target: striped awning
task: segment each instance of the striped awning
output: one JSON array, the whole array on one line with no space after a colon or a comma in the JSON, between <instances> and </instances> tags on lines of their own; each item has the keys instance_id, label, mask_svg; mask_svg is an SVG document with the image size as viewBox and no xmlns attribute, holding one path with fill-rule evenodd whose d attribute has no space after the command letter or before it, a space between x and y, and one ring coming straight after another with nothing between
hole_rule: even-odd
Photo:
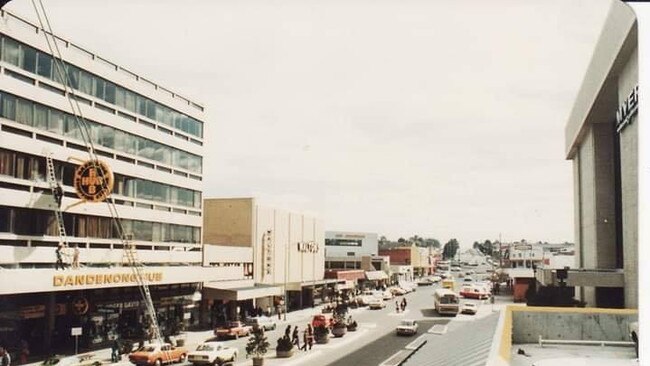
<instances>
[{"instance_id":1,"label":"striped awning","mask_svg":"<svg viewBox=\"0 0 650 366\"><path fill-rule=\"evenodd\" d=\"M383 271L366 271L366 278L369 280L381 280L388 279L388 275Z\"/></svg>"}]
</instances>

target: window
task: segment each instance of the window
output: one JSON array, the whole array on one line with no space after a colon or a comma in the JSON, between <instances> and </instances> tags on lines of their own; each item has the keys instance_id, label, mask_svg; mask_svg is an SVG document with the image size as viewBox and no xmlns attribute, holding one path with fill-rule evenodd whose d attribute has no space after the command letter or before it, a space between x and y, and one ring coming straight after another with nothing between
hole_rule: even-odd
<instances>
[{"instance_id":1,"label":"window","mask_svg":"<svg viewBox=\"0 0 650 366\"><path fill-rule=\"evenodd\" d=\"M32 73L36 73L37 55L36 50L30 47L23 47L23 68L27 71L28 71Z\"/></svg>"},{"instance_id":2,"label":"window","mask_svg":"<svg viewBox=\"0 0 650 366\"><path fill-rule=\"evenodd\" d=\"M20 48L19 43L9 38L4 37L3 42L2 59L7 62L16 66L20 66Z\"/></svg>"},{"instance_id":3,"label":"window","mask_svg":"<svg viewBox=\"0 0 650 366\"><path fill-rule=\"evenodd\" d=\"M50 55L39 52L37 55L38 64L37 62L37 74L47 78L52 78L52 58Z\"/></svg>"},{"instance_id":4,"label":"window","mask_svg":"<svg viewBox=\"0 0 650 366\"><path fill-rule=\"evenodd\" d=\"M17 99L16 104L16 116L15 120L20 123L30 126L32 126L33 122L33 110L32 103L26 100L22 99Z\"/></svg>"}]
</instances>

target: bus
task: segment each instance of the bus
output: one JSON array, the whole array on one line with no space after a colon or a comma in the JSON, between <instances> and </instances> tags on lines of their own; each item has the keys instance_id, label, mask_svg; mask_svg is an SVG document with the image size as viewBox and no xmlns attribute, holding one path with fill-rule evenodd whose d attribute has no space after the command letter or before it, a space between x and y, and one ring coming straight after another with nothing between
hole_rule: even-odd
<instances>
[{"instance_id":1,"label":"bus","mask_svg":"<svg viewBox=\"0 0 650 366\"><path fill-rule=\"evenodd\" d=\"M454 292L448 289L441 288L436 290L434 294L434 302L435 310L441 315L449 314L455 316L458 314L460 306L459 296Z\"/></svg>"}]
</instances>

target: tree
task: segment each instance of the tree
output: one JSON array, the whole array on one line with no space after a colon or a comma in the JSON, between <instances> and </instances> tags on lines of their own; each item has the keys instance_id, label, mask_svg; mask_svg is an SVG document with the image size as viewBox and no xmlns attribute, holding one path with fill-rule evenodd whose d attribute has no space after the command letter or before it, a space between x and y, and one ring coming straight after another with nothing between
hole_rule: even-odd
<instances>
[{"instance_id":1,"label":"tree","mask_svg":"<svg viewBox=\"0 0 650 366\"><path fill-rule=\"evenodd\" d=\"M459 244L457 240L455 239L450 239L445 245L443 249L443 259L450 259L454 258L459 248Z\"/></svg>"},{"instance_id":2,"label":"tree","mask_svg":"<svg viewBox=\"0 0 650 366\"><path fill-rule=\"evenodd\" d=\"M252 334L248 341L246 348L247 355L251 356L254 358L262 358L268 351L270 345L265 335L262 327L256 325L253 329Z\"/></svg>"},{"instance_id":3,"label":"tree","mask_svg":"<svg viewBox=\"0 0 650 366\"><path fill-rule=\"evenodd\" d=\"M428 239L424 239L424 246L427 247L441 248L441 243L436 239L432 238L426 238Z\"/></svg>"},{"instance_id":4,"label":"tree","mask_svg":"<svg viewBox=\"0 0 650 366\"><path fill-rule=\"evenodd\" d=\"M397 242L401 244L406 243L406 240L404 238L400 237Z\"/></svg>"}]
</instances>

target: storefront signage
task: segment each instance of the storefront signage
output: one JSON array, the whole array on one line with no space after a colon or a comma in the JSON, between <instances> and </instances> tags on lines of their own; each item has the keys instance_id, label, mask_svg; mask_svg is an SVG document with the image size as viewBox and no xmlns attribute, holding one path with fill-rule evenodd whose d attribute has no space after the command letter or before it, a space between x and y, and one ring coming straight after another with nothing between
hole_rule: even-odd
<instances>
[{"instance_id":1,"label":"storefront signage","mask_svg":"<svg viewBox=\"0 0 650 366\"><path fill-rule=\"evenodd\" d=\"M319 250L319 244L313 241L308 241L310 242L298 242L297 245L298 251L302 252L317 253Z\"/></svg>"},{"instance_id":2,"label":"storefront signage","mask_svg":"<svg viewBox=\"0 0 650 366\"><path fill-rule=\"evenodd\" d=\"M516 250L522 251L525 250L532 250L532 245L528 244L518 244L520 245L515 245L514 248Z\"/></svg>"},{"instance_id":3,"label":"storefront signage","mask_svg":"<svg viewBox=\"0 0 650 366\"><path fill-rule=\"evenodd\" d=\"M104 162L97 160L90 160L79 166L75 171L73 183L79 198L85 201L94 202L99 202L103 201L109 196L112 191L114 182L114 176L109 166Z\"/></svg>"},{"instance_id":4,"label":"storefront signage","mask_svg":"<svg viewBox=\"0 0 650 366\"><path fill-rule=\"evenodd\" d=\"M136 273L116 273L114 274L97 274L75 275L57 275L53 276L53 287L68 287L88 285L115 284L123 283L126 284L138 284ZM144 280L150 282L158 282L162 281L162 272L151 272L142 274Z\"/></svg>"},{"instance_id":5,"label":"storefront signage","mask_svg":"<svg viewBox=\"0 0 650 366\"><path fill-rule=\"evenodd\" d=\"M264 276L271 275L273 270L273 249L272 232L269 228L262 236L262 268Z\"/></svg>"},{"instance_id":6,"label":"storefront signage","mask_svg":"<svg viewBox=\"0 0 650 366\"><path fill-rule=\"evenodd\" d=\"M616 113L616 132L619 133L628 125L631 123L632 118L638 111L638 86L639 85L635 86L626 99L619 107Z\"/></svg>"},{"instance_id":7,"label":"storefront signage","mask_svg":"<svg viewBox=\"0 0 650 366\"><path fill-rule=\"evenodd\" d=\"M23 319L32 319L41 318L45 316L45 305L32 305L30 306L25 306L20 309L20 317ZM62 315L66 315L66 305L61 303L56 303L54 312L56 316Z\"/></svg>"},{"instance_id":8,"label":"storefront signage","mask_svg":"<svg viewBox=\"0 0 650 366\"><path fill-rule=\"evenodd\" d=\"M82 334L82 327L72 327L71 330L71 336L81 336Z\"/></svg>"}]
</instances>

